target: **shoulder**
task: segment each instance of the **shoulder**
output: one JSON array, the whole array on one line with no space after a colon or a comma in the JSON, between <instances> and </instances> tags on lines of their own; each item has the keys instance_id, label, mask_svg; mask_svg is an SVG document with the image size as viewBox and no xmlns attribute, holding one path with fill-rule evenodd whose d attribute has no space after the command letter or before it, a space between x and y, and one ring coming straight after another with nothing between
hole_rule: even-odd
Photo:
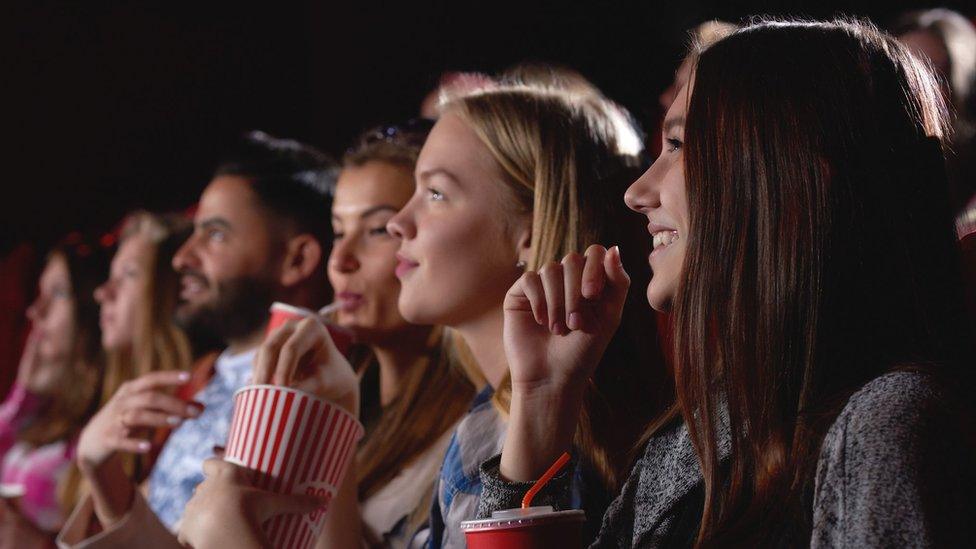
<instances>
[{"instance_id":1,"label":"shoulder","mask_svg":"<svg viewBox=\"0 0 976 549\"><path fill-rule=\"evenodd\" d=\"M972 470L968 465L968 438L961 412L962 407L955 404L948 389L929 373L895 372L876 377L851 396L824 438L817 466L814 511L814 546L853 545L896 545L957 535L959 509L971 509Z\"/></svg>"},{"instance_id":2,"label":"shoulder","mask_svg":"<svg viewBox=\"0 0 976 549\"><path fill-rule=\"evenodd\" d=\"M829 430L825 443L842 435L847 439L886 441L895 442L911 438L919 427L951 415L951 402L944 387L930 374L911 372L892 372L873 379L852 395Z\"/></svg>"}]
</instances>

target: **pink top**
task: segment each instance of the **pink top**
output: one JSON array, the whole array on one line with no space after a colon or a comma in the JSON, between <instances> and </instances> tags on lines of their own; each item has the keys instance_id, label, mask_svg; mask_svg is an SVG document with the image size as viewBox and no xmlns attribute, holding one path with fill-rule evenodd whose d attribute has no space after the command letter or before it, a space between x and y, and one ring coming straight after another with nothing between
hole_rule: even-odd
<instances>
[{"instance_id":1,"label":"pink top","mask_svg":"<svg viewBox=\"0 0 976 549\"><path fill-rule=\"evenodd\" d=\"M6 399L0 406L0 483L22 485L26 494L18 500L18 506L25 516L41 529L47 531L57 531L65 518L58 500L58 488L61 478L67 471L74 453L74 442L59 441L35 448L16 439L19 430L34 418L43 403L43 397L29 391L21 385L15 383Z\"/></svg>"}]
</instances>

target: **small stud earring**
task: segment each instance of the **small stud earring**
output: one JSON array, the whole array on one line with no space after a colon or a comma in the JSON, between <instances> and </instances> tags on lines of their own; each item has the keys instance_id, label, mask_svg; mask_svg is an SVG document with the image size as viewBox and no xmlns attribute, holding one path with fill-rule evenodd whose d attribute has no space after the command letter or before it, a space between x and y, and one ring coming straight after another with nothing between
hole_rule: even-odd
<instances>
[{"instance_id":1,"label":"small stud earring","mask_svg":"<svg viewBox=\"0 0 976 549\"><path fill-rule=\"evenodd\" d=\"M526 266L526 262L523 260L519 260L516 264L516 268L520 270L525 270Z\"/></svg>"}]
</instances>

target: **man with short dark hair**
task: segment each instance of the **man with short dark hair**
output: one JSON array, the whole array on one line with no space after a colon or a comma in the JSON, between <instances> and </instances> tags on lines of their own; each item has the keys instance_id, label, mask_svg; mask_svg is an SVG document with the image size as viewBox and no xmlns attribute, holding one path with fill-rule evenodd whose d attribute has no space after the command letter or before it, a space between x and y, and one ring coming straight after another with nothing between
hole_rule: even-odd
<instances>
[{"instance_id":1,"label":"man with short dark hair","mask_svg":"<svg viewBox=\"0 0 976 549\"><path fill-rule=\"evenodd\" d=\"M183 324L208 330L226 343L226 349L216 360L212 376L189 404L173 396L171 388L189 380L187 372L153 372L125 384L85 428L78 443L78 465L90 483L92 496L82 503L65 526L58 541L62 546L113 547L172 537L160 535L164 529L174 530L197 484L203 480L202 462L213 454L214 446L225 444L231 418L233 393L248 382L255 352L262 339L271 302L280 301L315 309L329 297L324 269L331 237L329 194L336 167L327 157L304 145L253 131L220 165L203 193L195 217L195 231L174 257L173 265L183 276L177 318ZM165 443L148 480L148 496L145 500L122 468L119 452L149 453L154 449L146 437L147 429L176 428ZM88 539L93 513L105 531Z\"/></svg>"}]
</instances>

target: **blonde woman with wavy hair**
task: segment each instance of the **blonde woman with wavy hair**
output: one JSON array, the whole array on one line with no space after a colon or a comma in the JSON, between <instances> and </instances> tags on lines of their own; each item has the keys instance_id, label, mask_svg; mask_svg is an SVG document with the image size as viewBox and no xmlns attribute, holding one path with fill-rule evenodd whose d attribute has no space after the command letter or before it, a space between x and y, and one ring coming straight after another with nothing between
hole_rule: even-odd
<instances>
[{"instance_id":1,"label":"blonde woman with wavy hair","mask_svg":"<svg viewBox=\"0 0 976 549\"><path fill-rule=\"evenodd\" d=\"M179 292L179 276L171 267L171 257L190 233L190 222L178 214L160 215L138 210L127 217L122 224L118 248L112 260L108 279L93 292L100 307L101 340L107 363L101 388L99 408L109 400L122 383L153 371L190 369L193 357L190 342L186 334L173 320ZM146 479L156 455L152 454L122 456L126 472L137 484ZM74 466L61 486L61 502L69 511L81 498L82 485L80 472ZM157 441L167 433L156 433Z\"/></svg>"}]
</instances>

